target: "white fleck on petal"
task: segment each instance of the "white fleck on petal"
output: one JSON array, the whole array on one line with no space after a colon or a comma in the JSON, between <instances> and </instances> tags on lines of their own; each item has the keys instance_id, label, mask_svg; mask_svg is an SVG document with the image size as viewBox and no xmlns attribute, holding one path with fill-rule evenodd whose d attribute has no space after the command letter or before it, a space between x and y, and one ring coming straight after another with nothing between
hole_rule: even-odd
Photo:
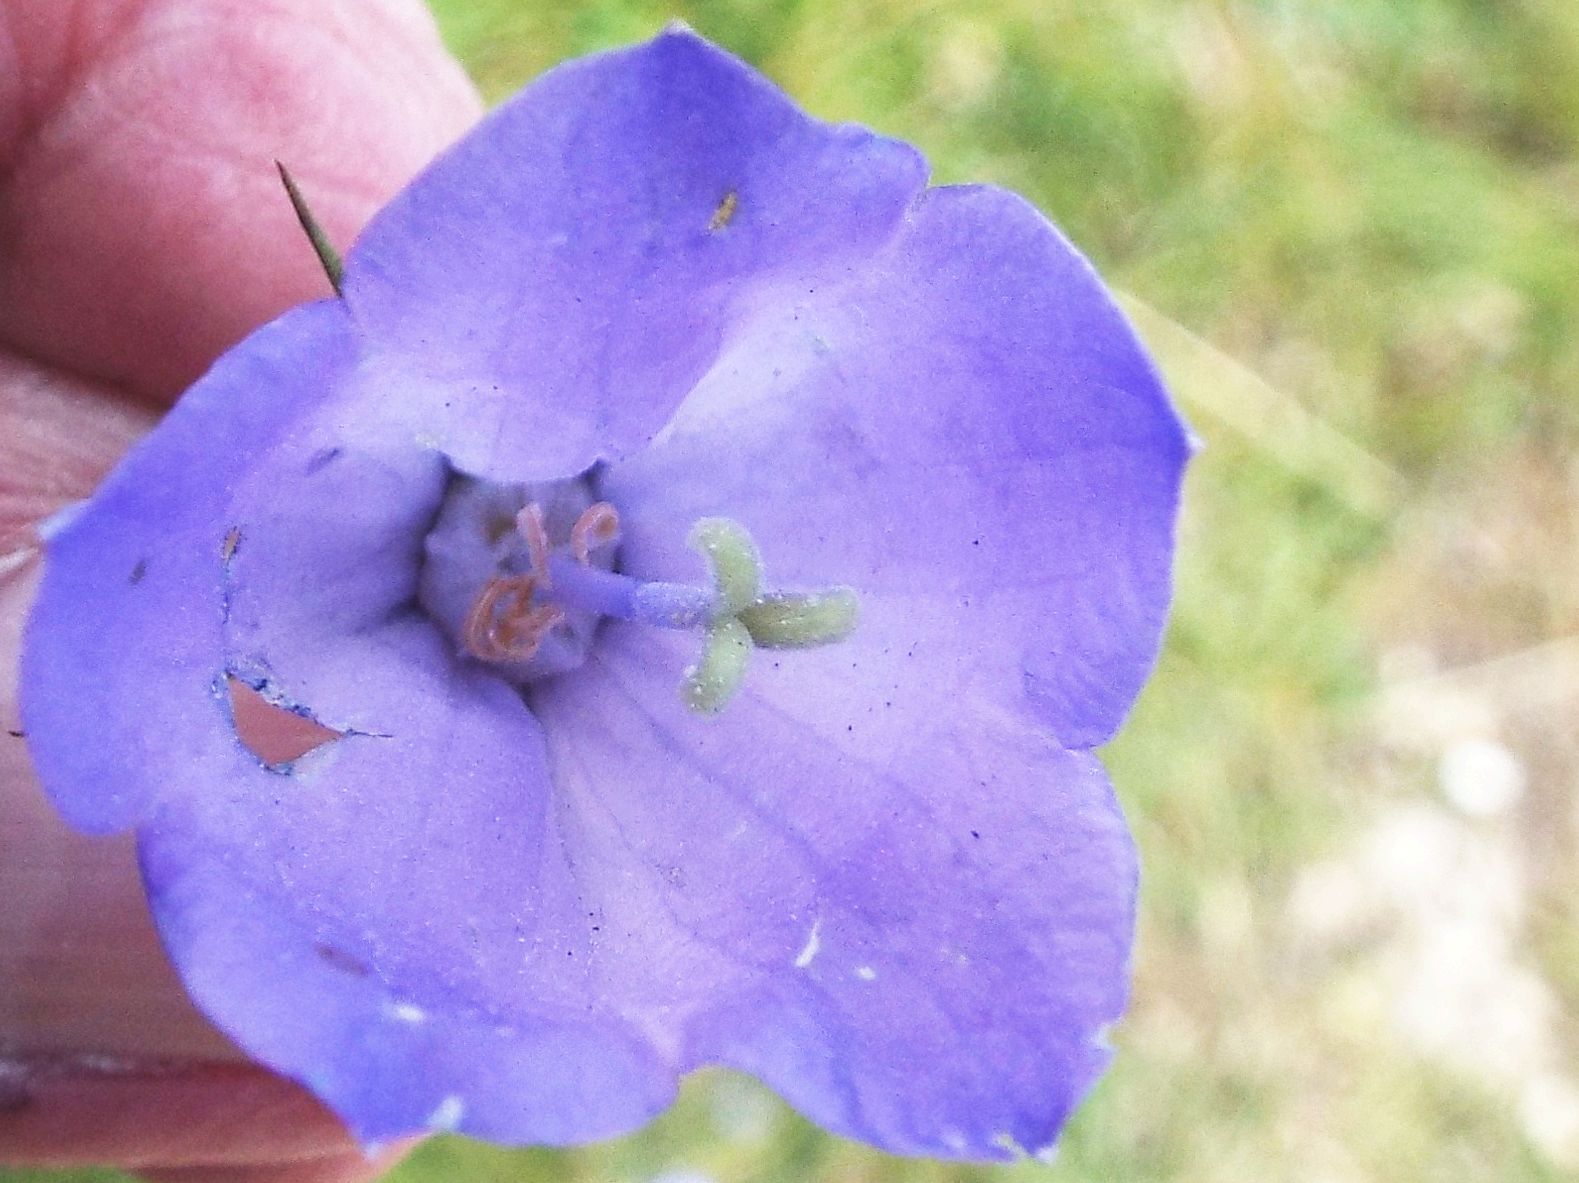
<instances>
[{"instance_id":1,"label":"white fleck on petal","mask_svg":"<svg viewBox=\"0 0 1579 1183\"><path fill-rule=\"evenodd\" d=\"M1091 1046L1104 1051L1113 1052L1112 1034L1114 1029L1114 1022L1106 1022L1098 1026L1093 1032L1090 1040Z\"/></svg>"},{"instance_id":2,"label":"white fleck on petal","mask_svg":"<svg viewBox=\"0 0 1579 1183\"><path fill-rule=\"evenodd\" d=\"M994 1146L1007 1152L1017 1159L1030 1158L1029 1152L1024 1148L1013 1134L1006 1132L1001 1132L994 1135L991 1141Z\"/></svg>"},{"instance_id":3,"label":"white fleck on petal","mask_svg":"<svg viewBox=\"0 0 1579 1183\"><path fill-rule=\"evenodd\" d=\"M804 969L809 966L820 950L820 918L814 921L804 945L794 960L793 964L795 968Z\"/></svg>"},{"instance_id":4,"label":"white fleck on petal","mask_svg":"<svg viewBox=\"0 0 1579 1183\"><path fill-rule=\"evenodd\" d=\"M858 966L854 973L860 980L869 982L875 980L877 976L877 972L872 966Z\"/></svg>"},{"instance_id":5,"label":"white fleck on petal","mask_svg":"<svg viewBox=\"0 0 1579 1183\"><path fill-rule=\"evenodd\" d=\"M427 1014L423 1008L412 1003L396 1001L388 1004L387 1009L389 1015L399 1021L411 1024L418 1024L424 1022L427 1018Z\"/></svg>"},{"instance_id":6,"label":"white fleck on petal","mask_svg":"<svg viewBox=\"0 0 1579 1183\"><path fill-rule=\"evenodd\" d=\"M34 524L34 531L40 540L47 543L69 526L87 505L87 500L83 499L65 505L43 520Z\"/></svg>"},{"instance_id":7,"label":"white fleck on petal","mask_svg":"<svg viewBox=\"0 0 1579 1183\"><path fill-rule=\"evenodd\" d=\"M452 1131L457 1129L463 1117L465 1108L463 1099L456 1095L448 1095L440 1102L429 1116L426 1123L429 1129L437 1131Z\"/></svg>"}]
</instances>

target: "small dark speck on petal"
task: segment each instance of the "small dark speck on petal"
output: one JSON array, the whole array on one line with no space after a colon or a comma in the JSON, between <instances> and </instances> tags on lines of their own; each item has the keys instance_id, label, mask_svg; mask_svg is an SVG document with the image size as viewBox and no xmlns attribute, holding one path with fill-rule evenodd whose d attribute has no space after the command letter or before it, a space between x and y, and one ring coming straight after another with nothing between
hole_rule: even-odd
<instances>
[{"instance_id":1,"label":"small dark speck on petal","mask_svg":"<svg viewBox=\"0 0 1579 1183\"><path fill-rule=\"evenodd\" d=\"M322 960L336 969L356 977L368 977L372 968L355 956L331 944L321 942L315 945L315 951Z\"/></svg>"},{"instance_id":2,"label":"small dark speck on petal","mask_svg":"<svg viewBox=\"0 0 1579 1183\"><path fill-rule=\"evenodd\" d=\"M222 561L228 564L235 554L241 540L242 533L239 526L229 528L223 539L220 552Z\"/></svg>"},{"instance_id":3,"label":"small dark speck on petal","mask_svg":"<svg viewBox=\"0 0 1579 1183\"><path fill-rule=\"evenodd\" d=\"M980 833L974 829L970 831L972 837L976 839L980 839Z\"/></svg>"},{"instance_id":4,"label":"small dark speck on petal","mask_svg":"<svg viewBox=\"0 0 1579 1183\"><path fill-rule=\"evenodd\" d=\"M128 582L133 585L140 583L146 574L148 564L146 559L140 558L134 565L128 577Z\"/></svg>"},{"instance_id":5,"label":"small dark speck on petal","mask_svg":"<svg viewBox=\"0 0 1579 1183\"><path fill-rule=\"evenodd\" d=\"M25 738L25 731L18 729L12 729L8 728L7 731L8 736L15 738Z\"/></svg>"},{"instance_id":6,"label":"small dark speck on petal","mask_svg":"<svg viewBox=\"0 0 1579 1183\"><path fill-rule=\"evenodd\" d=\"M329 447L318 451L308 460L305 471L308 476L315 474L342 454L342 449L338 447Z\"/></svg>"}]
</instances>

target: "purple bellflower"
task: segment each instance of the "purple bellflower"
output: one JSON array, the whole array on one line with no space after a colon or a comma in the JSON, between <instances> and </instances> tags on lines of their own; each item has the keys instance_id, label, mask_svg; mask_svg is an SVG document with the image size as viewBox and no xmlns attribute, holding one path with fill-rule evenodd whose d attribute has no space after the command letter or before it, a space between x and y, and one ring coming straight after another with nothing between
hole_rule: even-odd
<instances>
[{"instance_id":1,"label":"purple bellflower","mask_svg":"<svg viewBox=\"0 0 1579 1183\"><path fill-rule=\"evenodd\" d=\"M74 515L51 528L44 585L25 640L23 711L37 774L69 822L92 833L135 827L149 902L170 956L196 1003L249 1054L318 1094L368 1144L434 1128L510 1143L575 1143L628 1131L667 1105L686 1070L721 1063L758 1076L823 1127L900 1153L989 1160L1045 1149L1110 1058L1103 1036L1126 1002L1136 880L1135 851L1094 748L1114 733L1153 663L1169 595L1172 534L1188 439L1144 353L1087 263L1032 206L989 186L927 188L925 161L907 144L809 119L760 76L688 32L673 29L645 45L565 64L498 109L376 216L345 261L342 297L289 311L225 355ZM311 722L329 742L272 763L237 728L246 693Z\"/></svg>"}]
</instances>

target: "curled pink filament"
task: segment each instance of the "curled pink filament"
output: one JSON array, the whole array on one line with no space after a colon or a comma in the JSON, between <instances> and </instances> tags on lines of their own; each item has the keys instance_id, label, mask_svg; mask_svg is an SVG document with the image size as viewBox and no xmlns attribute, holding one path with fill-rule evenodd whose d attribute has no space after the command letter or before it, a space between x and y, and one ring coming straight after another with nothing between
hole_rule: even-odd
<instances>
[{"instance_id":1,"label":"curled pink filament","mask_svg":"<svg viewBox=\"0 0 1579 1183\"><path fill-rule=\"evenodd\" d=\"M485 584L462 627L462 643L467 652L480 660L494 662L526 661L535 655L550 631L565 619L565 612L557 606L536 604L533 597L541 581L535 574L496 577Z\"/></svg>"},{"instance_id":2,"label":"curled pink filament","mask_svg":"<svg viewBox=\"0 0 1579 1183\"><path fill-rule=\"evenodd\" d=\"M549 583L548 563L550 550L543 509L533 501L524 506L516 516L516 527L528 546L532 575L538 578L545 588Z\"/></svg>"},{"instance_id":3,"label":"curled pink filament","mask_svg":"<svg viewBox=\"0 0 1579 1183\"><path fill-rule=\"evenodd\" d=\"M578 563L587 565L591 551L616 542L619 536L619 515L614 506L607 502L597 502L584 510L572 527L570 542L572 553Z\"/></svg>"}]
</instances>

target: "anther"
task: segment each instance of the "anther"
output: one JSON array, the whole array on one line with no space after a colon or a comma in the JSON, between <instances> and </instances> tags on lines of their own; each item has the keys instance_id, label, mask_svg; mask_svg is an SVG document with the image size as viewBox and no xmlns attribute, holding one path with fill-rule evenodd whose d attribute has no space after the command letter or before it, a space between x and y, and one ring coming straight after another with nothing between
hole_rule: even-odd
<instances>
[{"instance_id":1,"label":"anther","mask_svg":"<svg viewBox=\"0 0 1579 1183\"><path fill-rule=\"evenodd\" d=\"M516 516L516 527L527 545L531 571L546 587L550 581L548 566L550 547L542 508L534 501L524 506Z\"/></svg>"}]
</instances>

